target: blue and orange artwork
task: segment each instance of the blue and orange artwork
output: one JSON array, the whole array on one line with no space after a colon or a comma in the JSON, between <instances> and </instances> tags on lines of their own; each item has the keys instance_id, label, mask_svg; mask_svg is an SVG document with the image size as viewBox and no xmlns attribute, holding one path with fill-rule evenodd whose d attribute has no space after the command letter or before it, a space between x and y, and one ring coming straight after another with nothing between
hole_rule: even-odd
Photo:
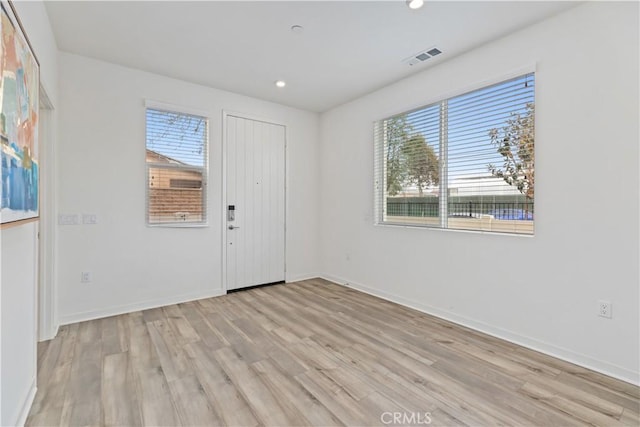
<instances>
[{"instance_id":1,"label":"blue and orange artwork","mask_svg":"<svg viewBox=\"0 0 640 427\"><path fill-rule=\"evenodd\" d=\"M38 137L38 106L39 82L38 65L28 45L2 2L0 60L1 71L0 88L0 109L1 180L0 199L0 217L1 224L28 219L37 218L39 214L39 188Z\"/></svg>"}]
</instances>

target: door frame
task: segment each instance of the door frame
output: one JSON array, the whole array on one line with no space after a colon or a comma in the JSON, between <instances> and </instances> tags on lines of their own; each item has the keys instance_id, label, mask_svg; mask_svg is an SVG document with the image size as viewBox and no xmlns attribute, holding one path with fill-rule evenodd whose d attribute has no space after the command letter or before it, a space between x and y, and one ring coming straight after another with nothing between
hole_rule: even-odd
<instances>
[{"instance_id":1,"label":"door frame","mask_svg":"<svg viewBox=\"0 0 640 427\"><path fill-rule=\"evenodd\" d=\"M36 311L38 317L36 320L38 341L44 341L54 338L57 334L58 329L57 310L57 290L55 265L56 251L56 199L55 195L56 183L56 170L57 166L55 144L54 107L44 88L40 85L40 103L39 110L42 134L40 134L39 151L41 162L40 197L40 218L38 229L38 270L37 274Z\"/></svg>"},{"instance_id":2,"label":"door frame","mask_svg":"<svg viewBox=\"0 0 640 427\"><path fill-rule=\"evenodd\" d=\"M222 233L221 238L222 253L221 268L221 286L223 293L227 294L227 234L229 230L227 228L227 168L227 122L229 116L248 120L257 121L284 127L284 164L285 166L284 193L284 265L285 283L287 280L287 226L289 215L289 199L288 195L289 185L289 158L288 151L289 127L286 123L281 123L275 120L254 115L230 110L222 109L222 142L221 146L222 174L221 180L222 184L221 192L222 196L221 217L221 229Z\"/></svg>"}]
</instances>

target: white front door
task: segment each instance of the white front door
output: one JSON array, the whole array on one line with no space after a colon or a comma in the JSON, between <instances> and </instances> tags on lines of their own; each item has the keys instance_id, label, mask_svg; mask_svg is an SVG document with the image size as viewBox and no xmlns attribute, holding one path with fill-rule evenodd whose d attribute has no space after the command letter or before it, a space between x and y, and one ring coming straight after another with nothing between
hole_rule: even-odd
<instances>
[{"instance_id":1,"label":"white front door","mask_svg":"<svg viewBox=\"0 0 640 427\"><path fill-rule=\"evenodd\" d=\"M285 280L285 126L229 115L226 118L226 207L225 214L227 290L231 290Z\"/></svg>"}]
</instances>

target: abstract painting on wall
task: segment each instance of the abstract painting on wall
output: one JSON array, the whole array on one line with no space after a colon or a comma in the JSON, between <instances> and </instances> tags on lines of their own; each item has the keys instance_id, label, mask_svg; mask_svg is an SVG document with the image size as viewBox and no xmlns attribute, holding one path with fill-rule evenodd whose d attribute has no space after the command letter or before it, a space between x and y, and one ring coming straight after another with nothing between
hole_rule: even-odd
<instances>
[{"instance_id":1,"label":"abstract painting on wall","mask_svg":"<svg viewBox=\"0 0 640 427\"><path fill-rule=\"evenodd\" d=\"M38 135L39 81L39 65L26 36L11 2L2 0L1 4L2 8L0 29L1 33L0 58L1 63L0 94L1 186L0 193L1 202L0 217L2 224L13 223L17 221L34 220L39 217L39 180Z\"/></svg>"}]
</instances>

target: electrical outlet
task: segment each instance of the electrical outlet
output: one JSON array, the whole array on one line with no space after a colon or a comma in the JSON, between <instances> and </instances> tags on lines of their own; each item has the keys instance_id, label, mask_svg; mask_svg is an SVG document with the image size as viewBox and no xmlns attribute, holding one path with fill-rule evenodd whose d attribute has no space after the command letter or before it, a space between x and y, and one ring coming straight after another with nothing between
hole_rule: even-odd
<instances>
[{"instance_id":1,"label":"electrical outlet","mask_svg":"<svg viewBox=\"0 0 640 427\"><path fill-rule=\"evenodd\" d=\"M612 306L611 302L602 300L601 300L599 301L598 302L598 315L602 317L608 318L612 318Z\"/></svg>"},{"instance_id":2,"label":"electrical outlet","mask_svg":"<svg viewBox=\"0 0 640 427\"><path fill-rule=\"evenodd\" d=\"M90 283L92 279L91 272L82 272L81 275L81 283Z\"/></svg>"}]
</instances>

